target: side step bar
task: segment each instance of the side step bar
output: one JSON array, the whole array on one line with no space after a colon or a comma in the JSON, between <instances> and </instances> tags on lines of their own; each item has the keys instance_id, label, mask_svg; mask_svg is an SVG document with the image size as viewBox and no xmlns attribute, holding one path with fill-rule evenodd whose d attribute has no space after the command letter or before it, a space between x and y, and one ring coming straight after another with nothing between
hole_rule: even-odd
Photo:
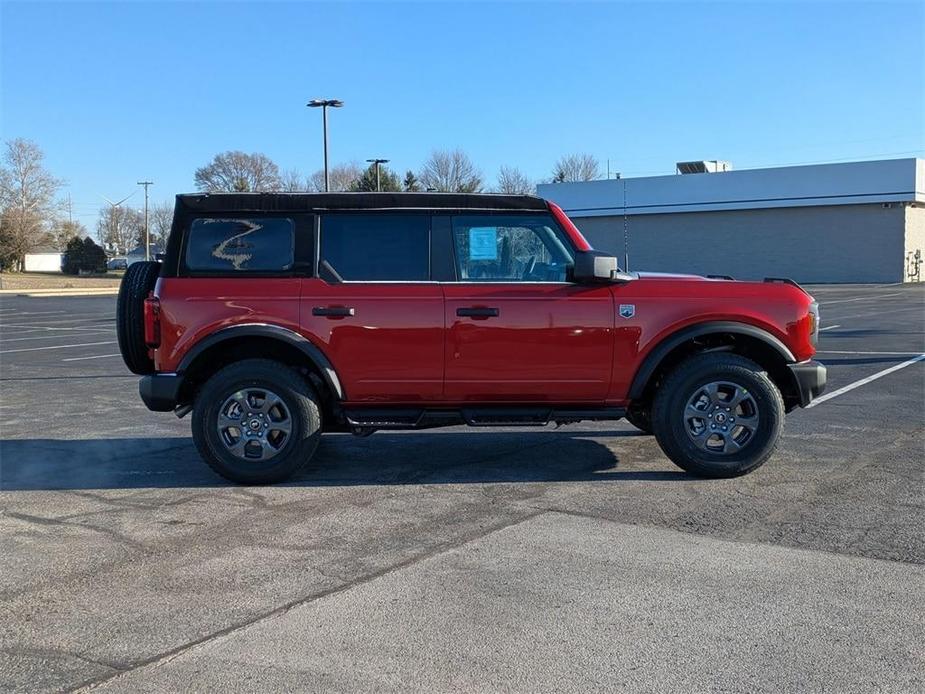
<instances>
[{"instance_id":1,"label":"side step bar","mask_svg":"<svg viewBox=\"0 0 925 694\"><path fill-rule=\"evenodd\" d=\"M550 423L565 424L588 420L597 421L617 420L625 417L625 409L616 407L602 408L576 408L560 409L540 407L480 407L457 409L379 408L344 408L344 415L350 429L366 431L384 429L394 430L431 428L466 424L475 427L498 426L545 426Z\"/></svg>"}]
</instances>

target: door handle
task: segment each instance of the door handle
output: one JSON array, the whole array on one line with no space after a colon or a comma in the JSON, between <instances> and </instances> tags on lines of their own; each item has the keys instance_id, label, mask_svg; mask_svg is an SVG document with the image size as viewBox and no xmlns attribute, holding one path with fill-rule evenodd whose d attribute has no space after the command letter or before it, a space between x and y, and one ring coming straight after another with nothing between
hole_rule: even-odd
<instances>
[{"instance_id":1,"label":"door handle","mask_svg":"<svg viewBox=\"0 0 925 694\"><path fill-rule=\"evenodd\" d=\"M492 307L469 307L467 308L458 308L456 311L456 315L460 317L486 318L499 316L499 309Z\"/></svg>"},{"instance_id":2,"label":"door handle","mask_svg":"<svg viewBox=\"0 0 925 694\"><path fill-rule=\"evenodd\" d=\"M341 307L337 306L329 307L323 307L317 306L312 308L312 316L322 316L332 318L355 316L355 309L352 307Z\"/></svg>"}]
</instances>

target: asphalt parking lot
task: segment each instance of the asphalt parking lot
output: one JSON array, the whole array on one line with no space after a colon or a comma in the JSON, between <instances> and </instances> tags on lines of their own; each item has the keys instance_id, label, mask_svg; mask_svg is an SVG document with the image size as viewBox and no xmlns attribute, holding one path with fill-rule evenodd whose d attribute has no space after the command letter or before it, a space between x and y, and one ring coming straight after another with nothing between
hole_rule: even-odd
<instances>
[{"instance_id":1,"label":"asphalt parking lot","mask_svg":"<svg viewBox=\"0 0 925 694\"><path fill-rule=\"evenodd\" d=\"M791 415L777 456L755 473L735 480L707 481L689 477L664 458L653 440L623 423L580 424L556 429L443 430L324 438L314 463L292 483L247 489L227 484L200 462L189 436L189 421L147 411L137 397L136 380L117 357L113 298L0 298L0 679L1 691L111 690L518 691L922 691L925 686L925 365L925 349L925 286L810 287L822 306L821 360L830 368L827 400Z\"/></svg>"}]
</instances>

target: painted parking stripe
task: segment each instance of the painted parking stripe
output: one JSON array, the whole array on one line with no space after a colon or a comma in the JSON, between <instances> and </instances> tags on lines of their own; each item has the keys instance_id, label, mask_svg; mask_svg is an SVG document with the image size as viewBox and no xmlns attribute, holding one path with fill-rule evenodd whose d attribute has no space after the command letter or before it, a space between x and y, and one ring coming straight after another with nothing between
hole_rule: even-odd
<instances>
[{"instance_id":1,"label":"painted parking stripe","mask_svg":"<svg viewBox=\"0 0 925 694\"><path fill-rule=\"evenodd\" d=\"M116 354L112 354L98 355L83 357L76 357L62 359L63 362L71 362L76 361L98 359L102 358L117 357L122 355L118 353Z\"/></svg>"},{"instance_id":2,"label":"painted parking stripe","mask_svg":"<svg viewBox=\"0 0 925 694\"><path fill-rule=\"evenodd\" d=\"M830 330L841 327L839 324L835 324L837 325L834 325L823 327L819 329L819 332Z\"/></svg>"},{"instance_id":3,"label":"painted parking stripe","mask_svg":"<svg viewBox=\"0 0 925 694\"><path fill-rule=\"evenodd\" d=\"M61 325L66 323L95 322L109 321L112 322L116 319L109 316L98 315L100 316L96 316L83 318L73 318L58 320L51 320L43 319L43 322L50 323L55 326ZM0 322L0 328L21 327L27 327L27 324L11 323L5 324Z\"/></svg>"},{"instance_id":4,"label":"painted parking stripe","mask_svg":"<svg viewBox=\"0 0 925 694\"><path fill-rule=\"evenodd\" d=\"M30 325L26 326L15 326L24 328L24 330L17 330L15 334L20 334L29 331L45 330L46 331L76 331L99 330L104 329L103 327L81 326L76 326L58 327L38 325ZM11 327L9 326L0 326L0 328ZM114 329L113 325L110 329Z\"/></svg>"},{"instance_id":5,"label":"painted parking stripe","mask_svg":"<svg viewBox=\"0 0 925 694\"><path fill-rule=\"evenodd\" d=\"M67 339L73 336L70 334L50 334L45 333L35 336L21 337L6 339L0 336L0 346L15 342L36 340L59 339ZM81 331L81 334L96 333L110 333L110 330L102 329L94 329L92 330Z\"/></svg>"},{"instance_id":6,"label":"painted parking stripe","mask_svg":"<svg viewBox=\"0 0 925 694\"><path fill-rule=\"evenodd\" d=\"M825 306L836 304L880 299L900 295L904 292L896 292L894 293L884 294L867 296L848 299L843 299L831 301L826 301L820 302L820 305Z\"/></svg>"},{"instance_id":7,"label":"painted parking stripe","mask_svg":"<svg viewBox=\"0 0 925 694\"><path fill-rule=\"evenodd\" d=\"M116 344L116 341L104 341L102 342L86 343L63 345L16 349L10 350L0 350L0 354L6 354L22 352L27 352L45 350L72 348L103 345Z\"/></svg>"},{"instance_id":8,"label":"painted parking stripe","mask_svg":"<svg viewBox=\"0 0 925 694\"><path fill-rule=\"evenodd\" d=\"M872 375L849 384L830 393L823 395L809 404L806 408L812 408L826 401L844 394L859 387L914 364L925 359L925 352L911 359L883 370Z\"/></svg>"},{"instance_id":9,"label":"painted parking stripe","mask_svg":"<svg viewBox=\"0 0 925 694\"><path fill-rule=\"evenodd\" d=\"M915 351L906 351L902 352L896 351L867 351L845 350L817 350L816 354L828 354L867 355L900 356L907 356L919 354Z\"/></svg>"}]
</instances>

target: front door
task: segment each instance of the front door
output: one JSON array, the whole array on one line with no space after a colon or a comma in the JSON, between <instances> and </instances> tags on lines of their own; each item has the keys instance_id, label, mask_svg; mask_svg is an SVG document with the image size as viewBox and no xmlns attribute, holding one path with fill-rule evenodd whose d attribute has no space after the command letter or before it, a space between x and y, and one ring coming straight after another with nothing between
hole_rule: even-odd
<instances>
[{"instance_id":1,"label":"front door","mask_svg":"<svg viewBox=\"0 0 925 694\"><path fill-rule=\"evenodd\" d=\"M304 281L301 298L301 323L304 332L324 351L339 376L348 402L392 404L439 400L442 396L444 331L443 296L440 286L430 278L430 213L368 213L334 212L320 216L319 276Z\"/></svg>"},{"instance_id":2,"label":"front door","mask_svg":"<svg viewBox=\"0 0 925 694\"><path fill-rule=\"evenodd\" d=\"M476 214L452 216L452 243L455 253L457 281L444 283L447 336L444 392L448 401L603 403L609 390L613 359L614 301L609 286L581 286L567 281L566 272L575 255L570 242L548 214Z\"/></svg>"}]
</instances>

